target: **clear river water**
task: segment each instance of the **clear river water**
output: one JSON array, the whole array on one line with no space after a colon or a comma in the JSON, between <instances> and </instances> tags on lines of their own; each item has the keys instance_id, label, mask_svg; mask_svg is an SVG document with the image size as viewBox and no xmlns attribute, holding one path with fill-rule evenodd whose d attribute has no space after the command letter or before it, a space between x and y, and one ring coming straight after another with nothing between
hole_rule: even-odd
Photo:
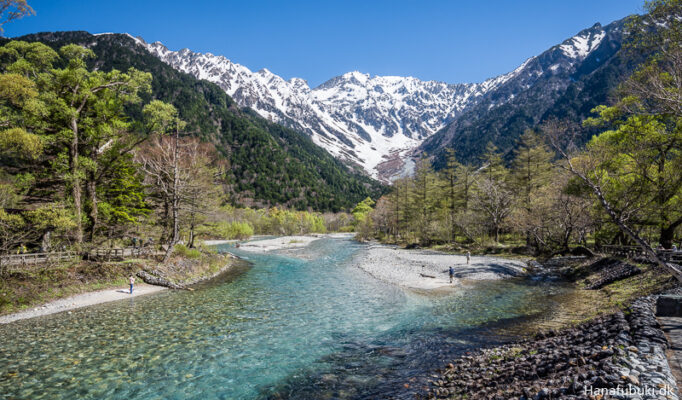
<instances>
[{"instance_id":1,"label":"clear river water","mask_svg":"<svg viewBox=\"0 0 682 400\"><path fill-rule=\"evenodd\" d=\"M569 287L529 280L482 281L451 291L434 294L410 291L379 281L354 266L353 258L362 256L364 246L351 240L326 238L314 242L294 257L283 254L250 254L231 248L250 262L193 291L171 291L7 324L0 326L0 399L236 399L413 398L423 387L431 372L465 350L510 339L508 327L543 318L574 291Z\"/></svg>"}]
</instances>

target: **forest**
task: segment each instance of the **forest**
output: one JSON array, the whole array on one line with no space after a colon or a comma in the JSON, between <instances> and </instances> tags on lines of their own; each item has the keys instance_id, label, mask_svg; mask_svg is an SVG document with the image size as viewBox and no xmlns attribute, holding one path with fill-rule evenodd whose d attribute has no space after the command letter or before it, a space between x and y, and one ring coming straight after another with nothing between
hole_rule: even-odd
<instances>
[{"instance_id":1,"label":"forest","mask_svg":"<svg viewBox=\"0 0 682 400\"><path fill-rule=\"evenodd\" d=\"M182 241L192 248L196 234L216 238L244 238L256 233L293 234L326 231L325 218L316 212L304 210L299 211L275 208L258 210L236 208L231 200L235 166L219 152L219 146L195 137L175 105L150 98L153 79L151 74L131 67L125 71L93 69L88 63L97 57L92 50L75 44L66 44L55 50L41 42L9 41L0 50L0 118L2 126L0 138L0 253L33 251L82 250L99 246L130 245L139 239L147 243L167 244L167 258L174 245ZM129 118L129 110L136 106L140 111L136 118ZM267 190L287 193L272 186Z\"/></svg>"},{"instance_id":2,"label":"forest","mask_svg":"<svg viewBox=\"0 0 682 400\"><path fill-rule=\"evenodd\" d=\"M557 254L577 245L598 247L608 244L636 245L647 248L679 249L682 229L682 50L682 25L677 17L682 13L682 5L676 1L654 1L647 4L647 15L631 18L627 26L629 33L625 48L633 61L649 55L613 94L613 103L593 108L592 116L579 123L573 120L550 118L534 130L526 130L518 141L511 161L505 160L501 150L489 142L483 157L475 163L460 163L460 155L449 148L445 167L436 172L427 156L419 159L414 176L395 181L390 193L371 203L365 203L363 221L359 228L361 237L408 245L483 248L494 246L538 254ZM585 127L598 131L585 146L581 135Z\"/></svg>"},{"instance_id":3,"label":"forest","mask_svg":"<svg viewBox=\"0 0 682 400\"><path fill-rule=\"evenodd\" d=\"M129 39L123 35L98 38L83 32L30 36L23 40L3 41L0 57L0 251L74 249L126 243L136 236L172 245L184 240L191 248L195 237L245 238L253 234L289 234L356 229L360 238L410 245L480 248L499 246L537 254L564 252L576 245L628 244L669 249L680 246L682 219L682 95L682 44L679 1L647 2L647 14L630 18L624 52L637 67L612 95L613 101L593 109L592 116L579 123L570 119L549 118L536 129L527 129L516 143L513 157L490 141L483 156L473 163L467 155L448 148L445 165L424 154L418 161L414 176L395 180L388 194L381 185L343 166L301 134L268 122L249 110L240 110L217 86L181 74L147 54L121 44ZM584 145L584 130L598 133ZM95 40L91 49L74 43Z\"/></svg>"}]
</instances>

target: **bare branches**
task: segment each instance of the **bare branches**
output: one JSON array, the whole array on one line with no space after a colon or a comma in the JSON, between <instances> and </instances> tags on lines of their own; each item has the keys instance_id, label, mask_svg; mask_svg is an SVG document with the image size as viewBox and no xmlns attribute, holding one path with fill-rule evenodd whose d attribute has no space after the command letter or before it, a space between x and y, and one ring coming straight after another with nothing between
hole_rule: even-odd
<instances>
[{"instance_id":1,"label":"bare branches","mask_svg":"<svg viewBox=\"0 0 682 400\"><path fill-rule=\"evenodd\" d=\"M169 212L161 217L166 221L162 224L172 230L166 235L170 238L169 249L177 240L177 230L182 219L188 223L192 237L194 228L198 221L199 216L205 215L219 199L219 187L215 183L218 168L217 155L213 146L207 143L202 143L197 139L177 138L173 136L155 135L136 153L136 159L140 164L146 176L146 182L152 193L158 200L160 205L169 207Z\"/></svg>"},{"instance_id":2,"label":"bare branches","mask_svg":"<svg viewBox=\"0 0 682 400\"><path fill-rule=\"evenodd\" d=\"M26 0L2 0L0 3L0 35L4 31L3 26L7 23L24 17L25 16L35 15L35 11L28 4Z\"/></svg>"}]
</instances>

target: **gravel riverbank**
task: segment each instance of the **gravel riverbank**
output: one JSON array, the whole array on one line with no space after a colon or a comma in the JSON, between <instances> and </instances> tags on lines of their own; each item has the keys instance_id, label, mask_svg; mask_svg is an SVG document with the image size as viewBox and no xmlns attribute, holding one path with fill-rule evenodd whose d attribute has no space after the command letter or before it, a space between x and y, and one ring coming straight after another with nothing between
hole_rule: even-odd
<instances>
[{"instance_id":1,"label":"gravel riverbank","mask_svg":"<svg viewBox=\"0 0 682 400\"><path fill-rule=\"evenodd\" d=\"M10 323L18 320L27 319L109 302L127 299L158 292L168 288L175 289L183 289L195 284L207 281L227 272L237 264L241 262L234 256L228 253L224 255L211 255L206 259L189 259L177 258L165 265L159 265L143 267L135 273L138 278L134 286L134 293L130 295L128 286L88 292L64 298L58 299L15 313L0 316L0 324ZM169 276L175 279L169 279Z\"/></svg>"},{"instance_id":2,"label":"gravel riverbank","mask_svg":"<svg viewBox=\"0 0 682 400\"><path fill-rule=\"evenodd\" d=\"M448 254L425 250L407 250L396 247L377 244L371 244L360 255L356 260L356 266L378 279L400 286L415 289L434 289L446 287L456 287L466 280L482 280L499 279L525 275L527 265L523 262L488 256L472 256L468 265L465 255ZM448 269L451 265L455 271L455 278L452 285L449 281Z\"/></svg>"},{"instance_id":3,"label":"gravel riverbank","mask_svg":"<svg viewBox=\"0 0 682 400\"><path fill-rule=\"evenodd\" d=\"M284 236L270 239L260 240L255 240L239 244L241 249L242 250L257 253L263 253L272 251L298 248L302 248L308 246L314 241L319 239L323 236L313 236L310 235L306 236Z\"/></svg>"},{"instance_id":4,"label":"gravel riverbank","mask_svg":"<svg viewBox=\"0 0 682 400\"><path fill-rule=\"evenodd\" d=\"M125 287L103 290L85 293L53 301L46 304L23 311L7 315L0 316L0 324L10 323L19 320L32 318L71 310L78 308L115 301L122 300L158 292L166 289L165 287L155 286L137 282L134 286L133 294L129 294L129 288Z\"/></svg>"},{"instance_id":5,"label":"gravel riverbank","mask_svg":"<svg viewBox=\"0 0 682 400\"><path fill-rule=\"evenodd\" d=\"M543 333L532 339L480 351L462 357L454 361L438 374L434 375L427 393L426 398L511 399L678 399L677 387L665 355L667 342L654 315L654 296L636 300L625 314L621 312L598 318L573 328Z\"/></svg>"}]
</instances>

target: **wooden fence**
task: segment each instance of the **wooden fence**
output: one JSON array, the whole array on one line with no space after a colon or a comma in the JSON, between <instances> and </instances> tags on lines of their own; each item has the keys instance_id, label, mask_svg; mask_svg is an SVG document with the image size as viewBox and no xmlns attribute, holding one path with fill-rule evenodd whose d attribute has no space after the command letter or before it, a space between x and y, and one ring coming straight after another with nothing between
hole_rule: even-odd
<instances>
[{"instance_id":1,"label":"wooden fence","mask_svg":"<svg viewBox=\"0 0 682 400\"><path fill-rule=\"evenodd\" d=\"M21 265L31 265L52 262L66 261L75 259L79 257L78 253L70 251L65 251L61 252L28 253L25 254L5 255L0 256L0 266Z\"/></svg>"},{"instance_id":2,"label":"wooden fence","mask_svg":"<svg viewBox=\"0 0 682 400\"><path fill-rule=\"evenodd\" d=\"M90 259L107 260L120 260L128 258L142 258L165 254L161 251L150 247L127 247L125 248L102 248L92 249L88 254Z\"/></svg>"},{"instance_id":3,"label":"wooden fence","mask_svg":"<svg viewBox=\"0 0 682 400\"><path fill-rule=\"evenodd\" d=\"M603 245L601 248L602 252L608 254L621 257L625 257L633 259L647 259L648 255L638 246ZM678 264L682 263L682 251L678 250L656 250L656 252L661 258L667 262L670 262Z\"/></svg>"},{"instance_id":4,"label":"wooden fence","mask_svg":"<svg viewBox=\"0 0 682 400\"><path fill-rule=\"evenodd\" d=\"M95 248L83 254L71 251L31 253L6 255L0 255L0 267L18 266L35 265L39 264L75 260L82 256L94 260L104 260L108 261L117 260L121 260L129 258L143 258L156 256L165 254L164 252L150 247L130 247L126 248Z\"/></svg>"}]
</instances>

